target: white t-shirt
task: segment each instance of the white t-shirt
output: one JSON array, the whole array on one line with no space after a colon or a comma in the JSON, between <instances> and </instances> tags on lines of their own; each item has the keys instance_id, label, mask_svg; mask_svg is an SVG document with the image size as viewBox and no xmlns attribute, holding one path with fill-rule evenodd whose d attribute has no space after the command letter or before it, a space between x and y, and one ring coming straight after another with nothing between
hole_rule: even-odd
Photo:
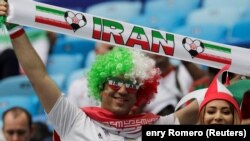
<instances>
[{"instance_id":1,"label":"white t-shirt","mask_svg":"<svg viewBox=\"0 0 250 141\"><path fill-rule=\"evenodd\" d=\"M137 141L141 141L141 137L139 137L135 139L127 139L121 136L115 135L110 133L106 130L95 124L93 120L89 117L80 109L75 105L69 102L65 97L61 96L56 103L52 109L47 115L49 120L59 135L61 139L61 141L133 141L131 140ZM172 114L168 116L160 117L160 119L154 124L178 124L178 122L175 117L174 114Z\"/></svg>"}]
</instances>

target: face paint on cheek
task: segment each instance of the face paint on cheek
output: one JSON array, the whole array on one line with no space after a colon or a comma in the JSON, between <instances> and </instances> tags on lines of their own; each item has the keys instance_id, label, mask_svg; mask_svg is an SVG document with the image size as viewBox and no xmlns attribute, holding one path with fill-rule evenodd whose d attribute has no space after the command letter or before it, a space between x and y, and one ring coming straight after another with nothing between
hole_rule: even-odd
<instances>
[{"instance_id":1,"label":"face paint on cheek","mask_svg":"<svg viewBox=\"0 0 250 141\"><path fill-rule=\"evenodd\" d=\"M104 92L102 92L101 95L101 101L102 101L106 99L108 99L106 98L110 95L108 93Z\"/></svg>"},{"instance_id":2,"label":"face paint on cheek","mask_svg":"<svg viewBox=\"0 0 250 141\"><path fill-rule=\"evenodd\" d=\"M104 92L100 95L102 95L102 99L108 97L110 94L106 92Z\"/></svg>"},{"instance_id":3,"label":"face paint on cheek","mask_svg":"<svg viewBox=\"0 0 250 141\"><path fill-rule=\"evenodd\" d=\"M125 80L120 78L116 78L112 77L113 78L109 78L107 82L108 82L108 84L109 88L113 90L113 91L117 91L123 86L121 85L125 85L126 91L131 94L132 94L136 93L138 89L139 89L142 84L140 84L140 83L129 80Z\"/></svg>"}]
</instances>

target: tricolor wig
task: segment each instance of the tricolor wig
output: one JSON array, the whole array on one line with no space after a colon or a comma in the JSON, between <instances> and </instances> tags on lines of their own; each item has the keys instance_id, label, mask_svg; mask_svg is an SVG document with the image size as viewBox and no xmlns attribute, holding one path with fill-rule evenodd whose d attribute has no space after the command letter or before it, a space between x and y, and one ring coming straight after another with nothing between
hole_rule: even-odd
<instances>
[{"instance_id":1,"label":"tricolor wig","mask_svg":"<svg viewBox=\"0 0 250 141\"><path fill-rule=\"evenodd\" d=\"M155 69L155 61L147 56L143 53L136 50L133 50L121 47L116 47L106 54L97 56L96 60L87 74L87 78L89 91L90 95L97 100L101 100L100 94L103 89L104 84L108 78L120 76L124 76L124 78L129 79L133 81L140 81L144 84L138 89L137 96L136 106L140 106L141 104L145 104L149 102L157 91L157 87L159 83L160 74L159 69Z\"/></svg>"}]
</instances>

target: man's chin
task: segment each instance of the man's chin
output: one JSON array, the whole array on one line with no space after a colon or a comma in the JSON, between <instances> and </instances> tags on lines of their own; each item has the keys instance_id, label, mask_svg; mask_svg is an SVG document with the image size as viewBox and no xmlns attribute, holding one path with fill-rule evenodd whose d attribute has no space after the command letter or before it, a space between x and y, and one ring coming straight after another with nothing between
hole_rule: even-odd
<instances>
[{"instance_id":1,"label":"man's chin","mask_svg":"<svg viewBox=\"0 0 250 141\"><path fill-rule=\"evenodd\" d=\"M118 108L113 109L113 111L112 111L114 114L123 116L124 115L128 115L129 113L129 111L122 108L116 107Z\"/></svg>"}]
</instances>

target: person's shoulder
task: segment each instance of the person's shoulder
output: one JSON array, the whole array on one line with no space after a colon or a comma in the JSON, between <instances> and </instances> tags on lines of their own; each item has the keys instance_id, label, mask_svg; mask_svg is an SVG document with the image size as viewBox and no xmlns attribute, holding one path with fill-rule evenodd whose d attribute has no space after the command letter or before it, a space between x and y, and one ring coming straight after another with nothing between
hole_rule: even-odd
<instances>
[{"instance_id":1,"label":"person's shoulder","mask_svg":"<svg viewBox=\"0 0 250 141\"><path fill-rule=\"evenodd\" d=\"M176 117L174 113L164 116L160 116L159 120L155 123L158 125L179 125L180 124L178 118Z\"/></svg>"}]
</instances>

